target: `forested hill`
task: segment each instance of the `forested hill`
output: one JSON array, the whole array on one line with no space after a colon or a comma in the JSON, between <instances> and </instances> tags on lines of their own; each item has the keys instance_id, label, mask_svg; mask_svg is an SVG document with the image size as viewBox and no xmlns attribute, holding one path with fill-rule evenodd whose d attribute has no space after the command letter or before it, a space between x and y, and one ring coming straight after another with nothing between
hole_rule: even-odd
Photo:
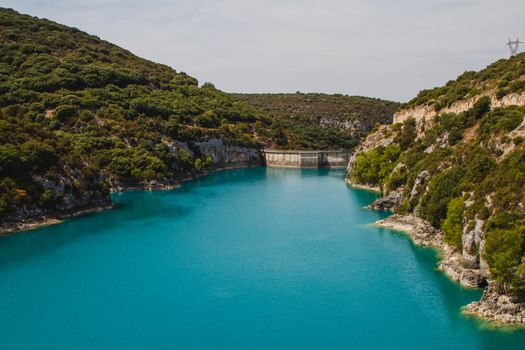
<instances>
[{"instance_id":1,"label":"forested hill","mask_svg":"<svg viewBox=\"0 0 525 350\"><path fill-rule=\"evenodd\" d=\"M469 285L483 284L484 279L489 279L489 288L482 302L472 307L477 313L507 322L525 322L525 232L525 53L508 59L501 60L478 72L468 72L442 87L422 92L395 116L399 123L380 128L369 135L358 148L349 173L350 180L355 183L379 186L386 197L374 206L392 208L396 213L417 215L442 232L446 244L450 249L445 256L444 266L458 279ZM499 295L507 295L509 306L498 305ZM438 231L429 231L431 236Z\"/></svg>"},{"instance_id":2,"label":"forested hill","mask_svg":"<svg viewBox=\"0 0 525 350\"><path fill-rule=\"evenodd\" d=\"M276 94L233 94L234 97L251 105L259 110L262 114L275 120L277 125L273 134L279 148L294 149L327 149L352 148L377 124L388 124L392 122L392 117L400 105L399 103L372 98L337 94L299 93L289 94L284 93Z\"/></svg>"},{"instance_id":3,"label":"forested hill","mask_svg":"<svg viewBox=\"0 0 525 350\"><path fill-rule=\"evenodd\" d=\"M253 108L216 89L209 82L199 87L196 79L169 67L142 59L121 48L78 30L46 20L20 14L10 9L0 9L0 224L57 212L73 211L109 202L109 189L174 185L182 178L191 177L209 168L242 165L257 162L259 142L254 135L270 135L271 120L264 117Z\"/></svg>"}]
</instances>

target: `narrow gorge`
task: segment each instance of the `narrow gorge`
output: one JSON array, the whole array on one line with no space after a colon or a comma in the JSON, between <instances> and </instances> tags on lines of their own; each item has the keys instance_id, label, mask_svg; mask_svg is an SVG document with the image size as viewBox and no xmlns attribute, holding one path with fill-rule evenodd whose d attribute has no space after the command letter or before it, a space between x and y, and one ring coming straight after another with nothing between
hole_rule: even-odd
<instances>
[{"instance_id":1,"label":"narrow gorge","mask_svg":"<svg viewBox=\"0 0 525 350\"><path fill-rule=\"evenodd\" d=\"M221 77L215 85L163 64L153 62L80 29L0 7L0 336L2 349L347 349L425 349L439 346L448 349L525 349L525 53L518 53L519 39L507 42L512 55L444 83L444 71L425 60L395 58L408 50L396 46L389 56L361 56L361 62L353 59L364 33L361 21L321 22L335 4L316 3L316 13L302 17L309 25L291 28L302 9L315 3L282 4L271 14L272 3L258 4L212 3L149 4L145 13L128 17L140 7L140 1L120 7L113 20L157 21L167 28L154 36L171 43L139 51L186 69L202 64L195 76ZM97 10L88 20L94 23L108 13L98 10L112 1L79 6L52 1L46 7L72 15ZM126 31L120 42L143 42L154 26L136 26L141 32ZM408 20L398 21L403 4L395 3L394 27L407 27L416 35ZM300 91L365 92L409 102L347 94ZM351 24L361 39L351 43L340 29ZM414 94L423 78L443 85ZM470 59L488 57L489 48L470 56L457 52L453 59ZM370 29L385 28L390 23L363 18ZM429 14L445 5L417 4ZM345 2L350 14L363 3ZM240 58L255 72L247 76ZM228 27L247 29L224 35ZM316 43L324 29L331 35ZM234 85L252 93L235 93ZM265 35L251 36L261 26ZM314 65L307 69L303 64L312 58ZM256 93L252 91L289 91L281 93ZM201 52L202 42L214 43ZM272 60L271 50L281 51ZM443 37L450 34L439 25Z\"/></svg>"}]
</instances>

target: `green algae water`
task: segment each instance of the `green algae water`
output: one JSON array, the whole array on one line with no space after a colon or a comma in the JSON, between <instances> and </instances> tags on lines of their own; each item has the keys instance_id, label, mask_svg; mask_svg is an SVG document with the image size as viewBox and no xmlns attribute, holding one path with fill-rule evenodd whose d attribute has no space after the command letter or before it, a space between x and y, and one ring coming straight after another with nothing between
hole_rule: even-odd
<instances>
[{"instance_id":1,"label":"green algae water","mask_svg":"<svg viewBox=\"0 0 525 350\"><path fill-rule=\"evenodd\" d=\"M117 209L71 220L62 224L0 238L0 349L380 349L525 349L525 331L494 328L478 320L461 314L461 307L481 296L481 291L463 289L436 270L438 258L436 251L414 246L405 235L369 225L388 214L361 209L375 198L375 194L347 188L342 170L290 170L255 168L218 173L184 185L181 189L167 192L136 191L114 195Z\"/></svg>"}]
</instances>

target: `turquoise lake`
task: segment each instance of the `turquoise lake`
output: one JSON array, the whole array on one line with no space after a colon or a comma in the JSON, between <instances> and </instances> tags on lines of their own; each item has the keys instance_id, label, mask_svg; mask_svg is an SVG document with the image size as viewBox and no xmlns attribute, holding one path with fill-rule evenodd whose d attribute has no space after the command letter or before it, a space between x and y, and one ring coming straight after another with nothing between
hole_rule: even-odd
<instances>
[{"instance_id":1,"label":"turquoise lake","mask_svg":"<svg viewBox=\"0 0 525 350\"><path fill-rule=\"evenodd\" d=\"M116 209L70 220L62 224L0 238L0 349L435 349L525 349L525 331L495 328L475 318L462 316L461 307L481 297L481 291L462 288L436 269L439 257L436 250L414 246L404 234L374 227L370 224L388 214L361 209L377 197L372 193L348 188L344 182L344 172L332 170L293 170L254 168L217 173L183 185L181 189L163 192L134 191L115 195Z\"/></svg>"}]
</instances>

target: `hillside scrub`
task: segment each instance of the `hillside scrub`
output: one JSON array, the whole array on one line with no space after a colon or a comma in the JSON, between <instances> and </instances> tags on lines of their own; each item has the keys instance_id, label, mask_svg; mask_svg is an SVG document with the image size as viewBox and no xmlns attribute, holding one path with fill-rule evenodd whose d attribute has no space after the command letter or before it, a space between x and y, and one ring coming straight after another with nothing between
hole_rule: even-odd
<instances>
[{"instance_id":1,"label":"hillside scrub","mask_svg":"<svg viewBox=\"0 0 525 350\"><path fill-rule=\"evenodd\" d=\"M275 145L282 149L301 149L305 150L326 149L352 149L358 144L359 140L363 137L377 125L391 123L393 115L399 107L399 103L372 98L334 94L302 93L298 92L293 94L233 94L234 97L254 107L264 115L274 120L269 136L277 141Z\"/></svg>"},{"instance_id":2,"label":"hillside scrub","mask_svg":"<svg viewBox=\"0 0 525 350\"><path fill-rule=\"evenodd\" d=\"M525 150L522 142L506 140L508 133L513 132L522 124L525 113L525 108L514 106L490 110L490 99L482 98L469 110L459 114L442 114L436 116L431 128L427 128L420 137L408 137L412 132L414 123L409 119L403 124L391 125L390 130L395 133L394 141L386 147L373 148L357 154L355 164L349 172L349 177L358 182L384 185L385 193L394 190L400 186L404 187L404 200L396 212L415 213L443 231L445 242L461 253L464 230L472 230L475 222L481 220L486 237L485 249L481 252L479 247L468 247L469 251L488 262L492 278L497 281L502 291L524 296L525 278L525 209ZM386 149L394 150L395 157L385 157ZM511 147L505 157L502 147ZM471 134L467 140L464 136L468 129Z\"/></svg>"},{"instance_id":3,"label":"hillside scrub","mask_svg":"<svg viewBox=\"0 0 525 350\"><path fill-rule=\"evenodd\" d=\"M525 91L525 82L522 78L525 74L525 53L521 53L508 59L502 59L495 62L479 72L467 71L454 80L447 82L444 86L431 89L422 90L417 96L407 103L403 105L403 109L418 106L432 106L434 110L439 111L446 107L450 107L455 102L480 95L483 91L495 91L495 96L500 99L509 94L514 93L521 93Z\"/></svg>"},{"instance_id":4,"label":"hillside scrub","mask_svg":"<svg viewBox=\"0 0 525 350\"><path fill-rule=\"evenodd\" d=\"M283 104L270 102L270 110L238 96L222 92L209 83L199 84L197 80L183 72L138 57L126 50L76 29L47 20L20 14L10 9L0 9L0 142L0 220L22 220L33 215L69 210L75 207L96 205L109 200L109 189L169 187L185 178L192 177L219 166L218 160L201 151L201 146L220 144L223 150L249 153L262 147L314 149L351 148L377 123L389 123L398 104L383 100L337 95L307 94L276 95L269 97L272 102L282 98L298 106L317 106L312 113L299 113L286 119L276 111L290 112ZM338 124L321 125L322 109L340 121L352 120L352 130L346 130Z\"/></svg>"},{"instance_id":5,"label":"hillside scrub","mask_svg":"<svg viewBox=\"0 0 525 350\"><path fill-rule=\"evenodd\" d=\"M254 108L218 90L209 82L199 86L197 80L172 68L142 59L121 48L78 30L46 20L20 14L10 9L0 9L0 136L0 219L10 216L71 205L70 193L79 204L81 198L108 198L109 183L134 184L153 181L170 182L210 168L214 163L201 154L195 144L215 138L221 139L225 144L246 147L260 147L260 141L255 134L267 134L273 121L260 113Z\"/></svg>"}]
</instances>

